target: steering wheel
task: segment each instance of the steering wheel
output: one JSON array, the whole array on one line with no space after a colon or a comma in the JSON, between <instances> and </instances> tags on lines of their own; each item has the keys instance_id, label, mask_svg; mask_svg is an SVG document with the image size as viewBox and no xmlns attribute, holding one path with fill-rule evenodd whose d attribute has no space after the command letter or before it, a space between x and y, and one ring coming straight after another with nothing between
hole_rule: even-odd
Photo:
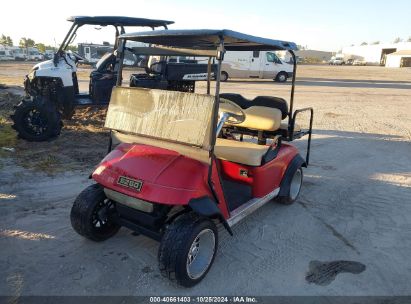
<instances>
[{"instance_id":1,"label":"steering wheel","mask_svg":"<svg viewBox=\"0 0 411 304\"><path fill-rule=\"evenodd\" d=\"M226 121L224 122L231 124L240 124L245 121L246 115L242 108L237 104L231 101L226 99L220 98L219 111L219 115L220 119L224 115L228 116Z\"/></svg>"},{"instance_id":2,"label":"steering wheel","mask_svg":"<svg viewBox=\"0 0 411 304\"><path fill-rule=\"evenodd\" d=\"M80 55L76 52L72 51L66 53L68 54L68 55L71 59L71 54L75 55L74 56L74 60L76 63L80 60L87 62L88 62L88 60Z\"/></svg>"}]
</instances>

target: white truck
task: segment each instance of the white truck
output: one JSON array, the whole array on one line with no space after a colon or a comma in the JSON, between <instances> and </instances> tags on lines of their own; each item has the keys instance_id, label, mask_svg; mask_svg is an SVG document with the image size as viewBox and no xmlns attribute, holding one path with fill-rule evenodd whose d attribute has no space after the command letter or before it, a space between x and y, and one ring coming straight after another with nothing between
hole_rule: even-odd
<instances>
[{"instance_id":1,"label":"white truck","mask_svg":"<svg viewBox=\"0 0 411 304\"><path fill-rule=\"evenodd\" d=\"M239 51L229 51L224 54L224 59L221 70L221 81L226 81L230 78L249 78L272 79L278 82L284 82L293 75L293 64L288 63L278 57L275 52L261 51L237 52Z\"/></svg>"},{"instance_id":2,"label":"white truck","mask_svg":"<svg viewBox=\"0 0 411 304\"><path fill-rule=\"evenodd\" d=\"M344 65L346 63L346 59L344 55L342 54L336 54L335 56L331 57L331 60L329 61L329 65Z\"/></svg>"}]
</instances>

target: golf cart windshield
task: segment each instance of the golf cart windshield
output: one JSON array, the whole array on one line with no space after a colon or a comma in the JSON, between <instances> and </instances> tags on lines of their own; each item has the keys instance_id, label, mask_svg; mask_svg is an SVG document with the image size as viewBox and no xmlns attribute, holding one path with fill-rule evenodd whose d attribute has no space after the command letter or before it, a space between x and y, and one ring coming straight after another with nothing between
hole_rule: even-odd
<instances>
[{"instance_id":1,"label":"golf cart windshield","mask_svg":"<svg viewBox=\"0 0 411 304\"><path fill-rule=\"evenodd\" d=\"M121 87L116 87L113 90L105 124L105 127L118 131L157 139L172 142L193 146L210 151L210 124L214 102L214 97L207 95L187 93L163 90Z\"/></svg>"}]
</instances>

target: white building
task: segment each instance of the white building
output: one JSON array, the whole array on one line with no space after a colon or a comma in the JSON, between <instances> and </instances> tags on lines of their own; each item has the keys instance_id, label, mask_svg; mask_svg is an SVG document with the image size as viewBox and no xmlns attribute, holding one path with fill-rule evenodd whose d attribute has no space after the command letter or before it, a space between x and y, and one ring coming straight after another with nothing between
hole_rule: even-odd
<instances>
[{"instance_id":1,"label":"white building","mask_svg":"<svg viewBox=\"0 0 411 304\"><path fill-rule=\"evenodd\" d=\"M396 67L394 68L403 67L411 67L411 50L402 50L389 54L386 58L386 62L385 66L388 67Z\"/></svg>"},{"instance_id":2,"label":"white building","mask_svg":"<svg viewBox=\"0 0 411 304\"><path fill-rule=\"evenodd\" d=\"M398 42L400 43L380 44L372 45L356 46L344 47L342 51L345 58L349 57L353 59L357 59L364 60L369 64L381 65L385 65L388 54L394 53L398 51L407 50L411 50L411 42Z\"/></svg>"}]
</instances>

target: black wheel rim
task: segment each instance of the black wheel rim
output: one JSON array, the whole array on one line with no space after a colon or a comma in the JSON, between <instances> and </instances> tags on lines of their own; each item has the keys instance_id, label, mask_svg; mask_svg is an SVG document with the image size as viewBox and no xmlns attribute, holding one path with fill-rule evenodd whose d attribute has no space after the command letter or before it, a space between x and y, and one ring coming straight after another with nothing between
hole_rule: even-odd
<instances>
[{"instance_id":1,"label":"black wheel rim","mask_svg":"<svg viewBox=\"0 0 411 304\"><path fill-rule=\"evenodd\" d=\"M46 117L37 109L30 109L26 114L23 119L24 126L26 131L29 133L33 135L39 136L43 134L47 131L48 127L48 121Z\"/></svg>"},{"instance_id":2,"label":"black wheel rim","mask_svg":"<svg viewBox=\"0 0 411 304\"><path fill-rule=\"evenodd\" d=\"M102 233L109 232L113 226L113 223L110 221L109 216L114 210L115 206L113 202L112 201L108 199L104 199L98 203L93 211L91 219L91 223L94 229Z\"/></svg>"}]
</instances>

